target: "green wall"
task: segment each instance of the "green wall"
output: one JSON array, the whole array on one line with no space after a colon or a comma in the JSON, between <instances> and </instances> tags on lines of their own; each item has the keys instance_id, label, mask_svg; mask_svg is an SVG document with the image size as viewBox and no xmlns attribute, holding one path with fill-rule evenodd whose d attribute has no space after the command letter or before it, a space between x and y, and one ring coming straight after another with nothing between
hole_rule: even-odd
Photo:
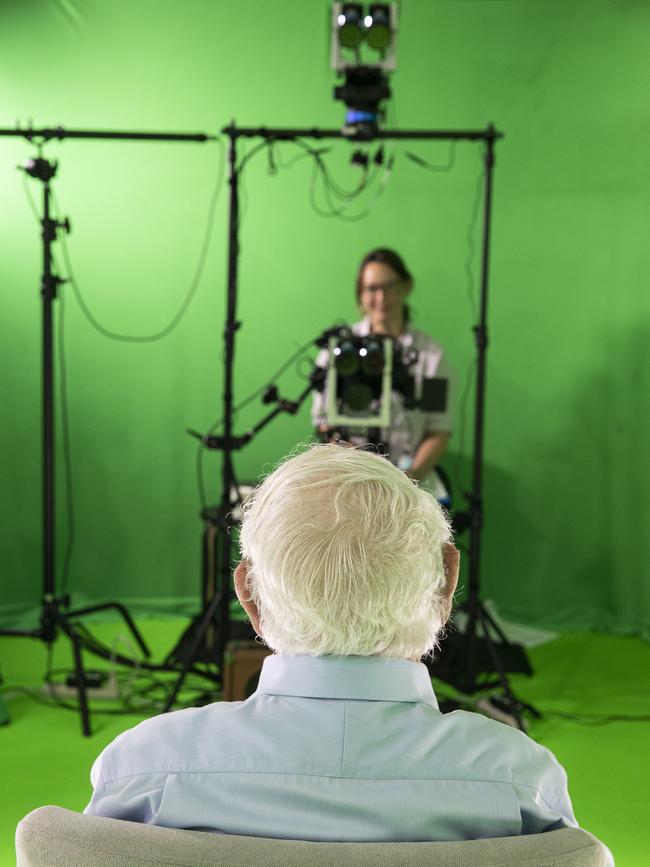
<instances>
[{"instance_id":1,"label":"green wall","mask_svg":"<svg viewBox=\"0 0 650 867\"><path fill-rule=\"evenodd\" d=\"M391 119L401 128L482 128L491 120L507 134L497 147L487 395L483 593L511 618L549 626L643 632L650 620L648 516L648 193L648 55L650 6L640 0L557 2L486 0L403 0ZM328 67L328 3L312 0L249 3L98 0L5 0L0 6L0 127L27 122L85 128L216 132L232 119L243 125L339 127L343 111L331 98L333 79ZM220 414L222 338L225 311L226 189L218 202L210 252L198 292L179 328L159 343L137 344L110 341L89 327L68 285L62 289L76 528L70 587L78 599L118 598L140 610L190 610L199 586L199 524L194 445L184 428L206 429ZM467 237L481 164L481 146L461 143L451 172L425 172L403 156L406 149L434 162L447 161L446 143L399 146L385 192L365 220L350 222L316 216L308 202L312 168L306 159L270 175L265 153L251 161L244 178L236 384L237 400L256 388L300 345L336 319L355 317L352 284L357 261L368 248L382 243L400 249L416 276L415 321L444 344L463 384L474 357L472 333L478 287L469 292ZM128 334L153 334L174 316L192 280L224 151L216 145L68 142L48 144L47 155L61 161L55 191L74 228L69 245L79 286L94 315L107 328ZM15 165L35 152L26 141L0 140L0 226L2 425L1 575L3 621L16 624L37 604L40 592L39 233ZM252 479L310 433L307 407L297 418L281 418L236 459L241 479ZM464 439L457 428L448 465L467 486L473 399L469 397ZM342 184L354 186L359 170L348 165L350 145L338 142L325 158ZM205 459L210 500L218 499L218 457ZM279 382L283 395L296 396L303 382L292 368ZM244 431L263 410L255 402L239 415L237 428ZM59 497L60 559L65 535L65 502ZM289 162L296 150L286 145L275 154L277 164Z\"/></svg>"}]
</instances>

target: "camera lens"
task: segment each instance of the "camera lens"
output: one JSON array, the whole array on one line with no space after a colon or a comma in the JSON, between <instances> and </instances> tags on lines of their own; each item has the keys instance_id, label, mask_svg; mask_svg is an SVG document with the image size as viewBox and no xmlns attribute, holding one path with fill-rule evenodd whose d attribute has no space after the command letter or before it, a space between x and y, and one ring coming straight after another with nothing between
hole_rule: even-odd
<instances>
[{"instance_id":1,"label":"camera lens","mask_svg":"<svg viewBox=\"0 0 650 867\"><path fill-rule=\"evenodd\" d=\"M351 341L347 340L342 342L334 349L335 365L337 372L342 376L350 376L356 373L359 368L359 359L357 349Z\"/></svg>"}]
</instances>

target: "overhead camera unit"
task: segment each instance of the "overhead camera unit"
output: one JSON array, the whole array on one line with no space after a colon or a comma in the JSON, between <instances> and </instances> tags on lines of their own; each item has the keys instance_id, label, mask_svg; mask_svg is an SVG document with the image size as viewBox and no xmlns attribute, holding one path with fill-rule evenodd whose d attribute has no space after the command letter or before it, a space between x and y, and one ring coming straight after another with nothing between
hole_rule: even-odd
<instances>
[{"instance_id":1,"label":"overhead camera unit","mask_svg":"<svg viewBox=\"0 0 650 867\"><path fill-rule=\"evenodd\" d=\"M395 45L397 30L397 3L373 3L369 4L334 2L332 8L331 51L331 68L340 73L348 69L366 65L388 72L394 71L396 67L395 56ZM364 50L365 45L369 51Z\"/></svg>"},{"instance_id":2,"label":"overhead camera unit","mask_svg":"<svg viewBox=\"0 0 650 867\"><path fill-rule=\"evenodd\" d=\"M334 88L334 97L344 103L347 108L343 132L351 137L370 139L374 136L384 115L383 104L391 95L387 76L396 69L395 47L397 28L397 3L375 3L367 4L334 2L332 9L331 38L331 68L345 80Z\"/></svg>"}]
</instances>

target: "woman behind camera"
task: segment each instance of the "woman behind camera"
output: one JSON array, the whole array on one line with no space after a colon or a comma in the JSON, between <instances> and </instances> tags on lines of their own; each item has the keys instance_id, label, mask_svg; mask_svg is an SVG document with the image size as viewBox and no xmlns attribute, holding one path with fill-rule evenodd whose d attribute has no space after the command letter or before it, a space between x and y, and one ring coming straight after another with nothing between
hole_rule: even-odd
<instances>
[{"instance_id":1,"label":"woman behind camera","mask_svg":"<svg viewBox=\"0 0 650 867\"><path fill-rule=\"evenodd\" d=\"M366 255L360 264L356 284L356 297L363 319L352 326L353 334L360 337L374 335L395 338L397 350L418 353L414 371L416 378L440 378L449 380L450 373L441 347L423 332L412 327L409 308L406 301L413 287L413 279L401 257L395 252L386 248L377 248ZM405 408L403 396L395 390L392 394L390 427L381 431L381 441L386 447L390 461L400 468L439 498L444 498L439 479L433 471L445 451L452 429L450 405L451 390L448 386L445 412L429 412L414 408ZM336 438L337 431L328 426L326 414L326 396L324 392L315 394L312 410L312 420L319 434L331 438ZM318 366L327 367L329 353L325 349L317 360Z\"/></svg>"}]
</instances>

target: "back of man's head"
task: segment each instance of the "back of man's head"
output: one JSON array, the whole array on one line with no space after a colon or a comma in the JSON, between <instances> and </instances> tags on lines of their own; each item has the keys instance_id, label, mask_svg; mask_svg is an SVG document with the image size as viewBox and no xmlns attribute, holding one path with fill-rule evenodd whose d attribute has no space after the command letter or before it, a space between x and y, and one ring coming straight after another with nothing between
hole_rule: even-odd
<instances>
[{"instance_id":1,"label":"back of man's head","mask_svg":"<svg viewBox=\"0 0 650 867\"><path fill-rule=\"evenodd\" d=\"M245 510L241 533L241 552L248 562L247 589L260 614L260 634L271 648L284 655L373 655L416 659L432 649L445 620L443 546L451 537L449 523L437 502L384 458L370 452L333 445L316 445L282 463L258 488Z\"/></svg>"}]
</instances>

